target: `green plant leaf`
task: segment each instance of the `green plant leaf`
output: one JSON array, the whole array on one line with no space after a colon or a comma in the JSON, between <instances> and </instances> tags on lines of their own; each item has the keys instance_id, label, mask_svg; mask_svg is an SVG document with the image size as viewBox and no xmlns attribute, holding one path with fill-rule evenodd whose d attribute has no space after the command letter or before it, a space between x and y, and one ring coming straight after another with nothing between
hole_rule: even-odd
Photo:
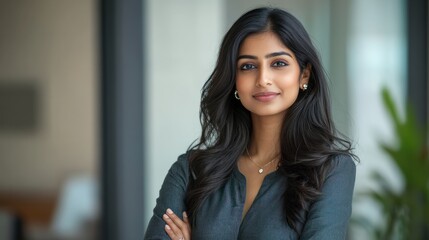
<instances>
[{"instance_id":1,"label":"green plant leaf","mask_svg":"<svg viewBox=\"0 0 429 240\"><path fill-rule=\"evenodd\" d=\"M411 106L407 105L405 113L405 116L401 117L393 99L390 94L387 88L382 88L382 98L384 105L393 125L396 140L396 144L392 145L381 143L380 146L396 165L404 181L404 188L398 191L394 189L384 176L382 170L378 170L371 174L371 178L378 183L379 191L371 190L363 193L362 196L367 196L380 206L385 217L384 228L373 229L374 235L382 239L389 239L398 234L405 239L421 239L424 235L424 231L429 231L429 165L428 148L424 133L417 123L416 118Z\"/></svg>"}]
</instances>

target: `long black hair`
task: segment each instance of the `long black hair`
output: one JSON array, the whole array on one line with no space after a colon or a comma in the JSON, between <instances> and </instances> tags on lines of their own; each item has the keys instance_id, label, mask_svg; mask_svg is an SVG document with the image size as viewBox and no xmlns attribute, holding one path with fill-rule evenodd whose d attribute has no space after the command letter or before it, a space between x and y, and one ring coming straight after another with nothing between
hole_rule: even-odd
<instances>
[{"instance_id":1,"label":"long black hair","mask_svg":"<svg viewBox=\"0 0 429 240\"><path fill-rule=\"evenodd\" d=\"M297 100L288 110L283 123L279 140L281 152L279 171L284 175L287 186L285 193L283 209L287 223L298 232L309 206L321 193L321 188L328 172L330 159L339 154L352 154L350 142L337 136L331 116L329 96L325 74L316 50L312 43L308 34L300 22L289 13L283 10L272 8L259 8L250 11L241 16L232 26L226 34L221 45L215 69L203 87L200 114L202 133L198 142L190 147L189 156L191 177L186 196L187 211L192 219L205 199L218 189L228 180L239 158L243 153L250 140L252 128L250 113L234 96L235 87L236 65L240 45L248 35L269 31L277 35L281 40L295 55L301 71L310 65L311 72L307 90L299 92Z\"/></svg>"}]
</instances>

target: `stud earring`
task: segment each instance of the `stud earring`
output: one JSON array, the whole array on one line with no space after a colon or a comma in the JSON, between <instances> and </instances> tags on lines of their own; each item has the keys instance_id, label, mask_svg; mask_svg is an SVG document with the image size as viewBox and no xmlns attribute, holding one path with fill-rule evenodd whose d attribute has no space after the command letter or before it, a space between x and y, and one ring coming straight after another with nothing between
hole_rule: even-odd
<instances>
[{"instance_id":1,"label":"stud earring","mask_svg":"<svg viewBox=\"0 0 429 240\"><path fill-rule=\"evenodd\" d=\"M303 86L302 86L304 91L308 89L308 84L303 84Z\"/></svg>"},{"instance_id":2,"label":"stud earring","mask_svg":"<svg viewBox=\"0 0 429 240\"><path fill-rule=\"evenodd\" d=\"M240 99L238 95L238 92L239 91L235 90L234 95L237 100L241 100Z\"/></svg>"}]
</instances>

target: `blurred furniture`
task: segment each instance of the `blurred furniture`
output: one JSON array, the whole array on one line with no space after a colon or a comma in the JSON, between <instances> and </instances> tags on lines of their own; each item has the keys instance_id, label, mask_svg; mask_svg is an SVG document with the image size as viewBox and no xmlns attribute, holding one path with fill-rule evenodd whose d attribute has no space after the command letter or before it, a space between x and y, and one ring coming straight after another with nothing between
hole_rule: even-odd
<instances>
[{"instance_id":1,"label":"blurred furniture","mask_svg":"<svg viewBox=\"0 0 429 240\"><path fill-rule=\"evenodd\" d=\"M7 212L12 213L20 218L25 226L30 225L36 225L49 226L54 212L56 207L56 195L51 193L43 194L45 193L33 193L29 192L25 193L17 192L0 192L0 209Z\"/></svg>"},{"instance_id":2,"label":"blurred furniture","mask_svg":"<svg viewBox=\"0 0 429 240\"><path fill-rule=\"evenodd\" d=\"M93 177L84 175L75 175L67 179L61 191L56 211L51 226L52 231L61 236L73 236L78 233L84 233L88 231L87 227L89 223L93 223L96 221L98 214L98 189L96 181Z\"/></svg>"},{"instance_id":3,"label":"blurred furniture","mask_svg":"<svg viewBox=\"0 0 429 240\"><path fill-rule=\"evenodd\" d=\"M29 192L25 193L21 192L0 192L0 230L1 234L0 239L22 239L27 229L36 226L42 228L50 225L56 206L56 198L55 194L47 193L41 193Z\"/></svg>"},{"instance_id":4,"label":"blurred furniture","mask_svg":"<svg viewBox=\"0 0 429 240\"><path fill-rule=\"evenodd\" d=\"M99 203L98 199L98 188L96 180L92 177L84 175L73 175L65 180L60 192L56 193L33 193L0 192L0 240L12 240L16 239L41 240L58 239L71 240L77 239L81 240L88 239L95 239L98 232L98 207Z\"/></svg>"},{"instance_id":5,"label":"blurred furniture","mask_svg":"<svg viewBox=\"0 0 429 240\"><path fill-rule=\"evenodd\" d=\"M14 214L7 211L1 210L0 211L0 239L3 240L19 240L23 239L22 223L20 218Z\"/></svg>"}]
</instances>

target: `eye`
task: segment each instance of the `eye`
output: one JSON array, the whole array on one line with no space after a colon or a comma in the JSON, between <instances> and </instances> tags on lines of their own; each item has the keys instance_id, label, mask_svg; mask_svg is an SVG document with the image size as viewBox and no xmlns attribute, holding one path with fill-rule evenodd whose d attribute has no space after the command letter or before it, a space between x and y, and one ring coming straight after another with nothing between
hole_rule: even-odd
<instances>
[{"instance_id":1,"label":"eye","mask_svg":"<svg viewBox=\"0 0 429 240\"><path fill-rule=\"evenodd\" d=\"M271 65L274 67L283 67L288 65L286 62L282 61L276 61Z\"/></svg>"},{"instance_id":2,"label":"eye","mask_svg":"<svg viewBox=\"0 0 429 240\"><path fill-rule=\"evenodd\" d=\"M249 70L254 69L257 67L253 64L245 63L247 64L244 64L240 66L240 70Z\"/></svg>"}]
</instances>

